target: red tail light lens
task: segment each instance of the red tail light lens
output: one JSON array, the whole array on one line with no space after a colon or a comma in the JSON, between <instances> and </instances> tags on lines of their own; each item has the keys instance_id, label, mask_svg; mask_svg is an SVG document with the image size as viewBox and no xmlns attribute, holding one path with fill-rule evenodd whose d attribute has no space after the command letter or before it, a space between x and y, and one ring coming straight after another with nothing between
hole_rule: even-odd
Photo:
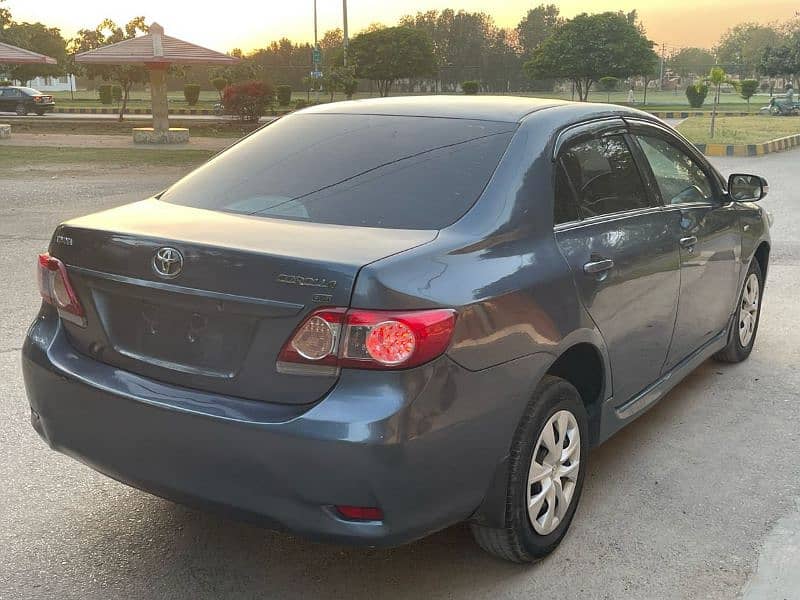
<instances>
[{"instance_id":1,"label":"red tail light lens","mask_svg":"<svg viewBox=\"0 0 800 600\"><path fill-rule=\"evenodd\" d=\"M421 365L443 354L450 343L456 319L455 311L448 309L397 312L393 311L372 311L336 308L319 310L311 314L294 333L279 355L278 370L285 373L330 374L340 367L367 369L401 369Z\"/></svg>"},{"instance_id":2,"label":"red tail light lens","mask_svg":"<svg viewBox=\"0 0 800 600\"><path fill-rule=\"evenodd\" d=\"M381 509L376 507L363 507L340 505L335 508L343 518L350 520L371 521L379 521L383 520L383 513Z\"/></svg>"},{"instance_id":3,"label":"red tail light lens","mask_svg":"<svg viewBox=\"0 0 800 600\"><path fill-rule=\"evenodd\" d=\"M62 318L78 325L86 326L85 313L79 300L69 280L65 265L59 259L52 257L47 252L38 256L38 276L39 290L43 300L55 306Z\"/></svg>"}]
</instances>

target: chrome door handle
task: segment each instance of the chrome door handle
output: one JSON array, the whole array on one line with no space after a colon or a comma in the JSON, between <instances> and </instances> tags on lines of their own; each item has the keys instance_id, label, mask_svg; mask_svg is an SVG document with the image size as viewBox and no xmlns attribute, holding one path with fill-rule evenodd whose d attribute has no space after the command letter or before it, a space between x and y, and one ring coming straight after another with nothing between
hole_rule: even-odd
<instances>
[{"instance_id":1,"label":"chrome door handle","mask_svg":"<svg viewBox=\"0 0 800 600\"><path fill-rule=\"evenodd\" d=\"M585 273L593 275L606 272L613 268L615 262L611 259L602 259L598 260L585 263L583 267Z\"/></svg>"},{"instance_id":2,"label":"chrome door handle","mask_svg":"<svg viewBox=\"0 0 800 600\"><path fill-rule=\"evenodd\" d=\"M680 245L684 248L688 250L689 252L693 252L694 248L698 241L697 236L691 236L685 237L680 239Z\"/></svg>"}]
</instances>

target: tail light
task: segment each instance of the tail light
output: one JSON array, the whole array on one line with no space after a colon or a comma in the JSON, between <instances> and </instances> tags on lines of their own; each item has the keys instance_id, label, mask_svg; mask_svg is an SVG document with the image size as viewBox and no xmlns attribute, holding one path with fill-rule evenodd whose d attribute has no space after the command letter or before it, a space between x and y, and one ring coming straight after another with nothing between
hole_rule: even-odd
<instances>
[{"instance_id":1,"label":"tail light","mask_svg":"<svg viewBox=\"0 0 800 600\"><path fill-rule=\"evenodd\" d=\"M279 354L277 368L281 373L333 375L339 368L378 369L403 369L421 365L443 354L450 344L457 314L452 309L441 309L417 311L373 311L353 309L329 308L316 311L307 317L285 345Z\"/></svg>"},{"instance_id":2,"label":"tail light","mask_svg":"<svg viewBox=\"0 0 800 600\"><path fill-rule=\"evenodd\" d=\"M40 103L44 100L42 96L34 96L33 99L34 103Z\"/></svg>"},{"instance_id":3,"label":"tail light","mask_svg":"<svg viewBox=\"0 0 800 600\"><path fill-rule=\"evenodd\" d=\"M84 310L69 280L65 265L59 259L52 257L47 252L38 256L38 276L39 290L43 300L55 306L60 316L64 319L81 326L86 326Z\"/></svg>"}]
</instances>

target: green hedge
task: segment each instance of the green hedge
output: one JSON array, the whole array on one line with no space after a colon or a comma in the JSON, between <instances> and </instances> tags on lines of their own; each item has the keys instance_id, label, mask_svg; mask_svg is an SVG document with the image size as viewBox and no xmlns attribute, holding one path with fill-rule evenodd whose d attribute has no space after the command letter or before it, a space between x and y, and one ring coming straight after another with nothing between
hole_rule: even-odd
<instances>
[{"instance_id":1,"label":"green hedge","mask_svg":"<svg viewBox=\"0 0 800 600\"><path fill-rule=\"evenodd\" d=\"M199 100L200 90L200 86L197 84L186 84L184 87L184 97L186 101L189 106L195 106Z\"/></svg>"},{"instance_id":2,"label":"green hedge","mask_svg":"<svg viewBox=\"0 0 800 600\"><path fill-rule=\"evenodd\" d=\"M477 81L471 80L462 82L461 86L464 94L469 95L475 95L479 93L480 89L480 83Z\"/></svg>"},{"instance_id":3,"label":"green hedge","mask_svg":"<svg viewBox=\"0 0 800 600\"><path fill-rule=\"evenodd\" d=\"M101 84L98 88L99 97L102 104L111 105L113 101L113 93L111 84Z\"/></svg>"}]
</instances>

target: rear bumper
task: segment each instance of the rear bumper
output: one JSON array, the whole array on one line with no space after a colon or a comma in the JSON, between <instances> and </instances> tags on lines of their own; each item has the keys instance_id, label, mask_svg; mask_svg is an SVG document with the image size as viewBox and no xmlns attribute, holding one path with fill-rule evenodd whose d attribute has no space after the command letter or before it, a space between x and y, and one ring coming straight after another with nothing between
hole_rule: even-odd
<instances>
[{"instance_id":1,"label":"rear bumper","mask_svg":"<svg viewBox=\"0 0 800 600\"><path fill-rule=\"evenodd\" d=\"M163 384L102 364L73 351L57 317L46 307L31 327L23 349L23 371L35 428L50 446L121 482L175 501L211 508L315 539L354 544L392 546L410 541L470 517L482 502L498 465L504 461L512 434L531 385L531 370L548 361L538 355L477 373L466 371L445 357L407 372L346 371L325 398L312 406L279 405L219 396ZM338 517L333 505L380 506L385 516L381 522L352 522ZM497 383L503 382L504 394L498 394Z\"/></svg>"},{"instance_id":2,"label":"rear bumper","mask_svg":"<svg viewBox=\"0 0 800 600\"><path fill-rule=\"evenodd\" d=\"M28 106L31 113L32 112L41 112L45 113L49 112L53 112L55 108L55 103L35 103Z\"/></svg>"}]
</instances>

